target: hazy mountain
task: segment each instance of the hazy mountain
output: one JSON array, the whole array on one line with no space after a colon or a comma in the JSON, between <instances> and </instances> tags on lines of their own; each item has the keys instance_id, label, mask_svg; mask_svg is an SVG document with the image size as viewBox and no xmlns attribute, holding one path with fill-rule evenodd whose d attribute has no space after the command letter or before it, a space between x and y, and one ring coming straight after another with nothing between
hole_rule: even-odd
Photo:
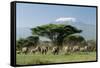
<instances>
[{"instance_id":1,"label":"hazy mountain","mask_svg":"<svg viewBox=\"0 0 100 68\"><path fill-rule=\"evenodd\" d=\"M21 38L25 38L32 35L31 32L30 28L26 27L17 27L16 33L17 39Z\"/></svg>"}]
</instances>

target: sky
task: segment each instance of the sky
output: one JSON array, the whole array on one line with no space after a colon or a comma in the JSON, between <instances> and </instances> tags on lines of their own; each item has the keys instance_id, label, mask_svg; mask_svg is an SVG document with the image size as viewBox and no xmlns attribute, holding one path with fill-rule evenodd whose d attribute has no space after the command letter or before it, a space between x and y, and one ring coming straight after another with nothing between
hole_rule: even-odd
<instances>
[{"instance_id":1,"label":"sky","mask_svg":"<svg viewBox=\"0 0 100 68\"><path fill-rule=\"evenodd\" d=\"M66 20L79 21L81 23L92 25L94 25L95 27L96 23L96 8L92 7L82 7L78 6L80 7L76 6L67 6L53 5L39 4L35 4L21 3L17 3L16 14L17 18L16 16L17 28L27 28L25 27L29 28L33 28L40 25L47 24L51 22L63 21Z\"/></svg>"},{"instance_id":2,"label":"sky","mask_svg":"<svg viewBox=\"0 0 100 68\"><path fill-rule=\"evenodd\" d=\"M57 19L63 17L70 17L75 18L83 22L83 23L90 24L91 24L95 25L96 23L96 8L90 7L82 7L70 6L66 6L52 5L36 4L19 3L17 3L17 4L17 27L34 27L42 24L46 24L56 20Z\"/></svg>"}]
</instances>

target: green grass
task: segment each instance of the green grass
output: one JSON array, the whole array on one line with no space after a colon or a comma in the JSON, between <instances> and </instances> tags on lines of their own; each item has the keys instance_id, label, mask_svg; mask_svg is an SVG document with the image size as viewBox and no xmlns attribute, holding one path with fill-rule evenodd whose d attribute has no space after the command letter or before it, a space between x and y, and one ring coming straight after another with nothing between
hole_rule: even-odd
<instances>
[{"instance_id":1,"label":"green grass","mask_svg":"<svg viewBox=\"0 0 100 68\"><path fill-rule=\"evenodd\" d=\"M74 53L67 55L62 54L56 55L49 54L45 55L39 54L26 54L28 55L20 54L22 55L17 54L16 61L16 62L18 65L22 65L35 64L44 64L55 63L68 62L73 62L86 61L92 61L96 60L96 52L84 53L80 52L82 53Z\"/></svg>"}]
</instances>

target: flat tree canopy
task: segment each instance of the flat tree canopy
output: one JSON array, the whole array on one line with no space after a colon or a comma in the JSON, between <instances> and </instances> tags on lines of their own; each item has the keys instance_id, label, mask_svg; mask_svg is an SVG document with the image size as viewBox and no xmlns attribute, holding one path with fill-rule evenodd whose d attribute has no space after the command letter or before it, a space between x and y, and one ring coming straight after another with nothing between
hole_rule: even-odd
<instances>
[{"instance_id":1,"label":"flat tree canopy","mask_svg":"<svg viewBox=\"0 0 100 68\"><path fill-rule=\"evenodd\" d=\"M38 26L37 27L30 29L32 30L32 34L35 35L41 36L49 38L52 42L53 43L55 44L53 45L61 46L62 46L62 45L64 38L72 34L79 33L83 32L81 31L83 30L80 30L75 27L70 25L56 24L48 24L44 25Z\"/></svg>"}]
</instances>

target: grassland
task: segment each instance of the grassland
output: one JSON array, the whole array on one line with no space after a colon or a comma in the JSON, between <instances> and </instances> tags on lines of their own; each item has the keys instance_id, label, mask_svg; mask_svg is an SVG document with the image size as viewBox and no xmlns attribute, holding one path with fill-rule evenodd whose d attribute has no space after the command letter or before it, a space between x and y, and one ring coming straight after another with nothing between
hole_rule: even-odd
<instances>
[{"instance_id":1,"label":"grassland","mask_svg":"<svg viewBox=\"0 0 100 68\"><path fill-rule=\"evenodd\" d=\"M49 54L45 55L39 54L26 54L28 55L21 54L17 54L16 57L16 61L17 65L23 65L36 64L44 64L55 63L68 62L73 62L86 61L95 61L96 59L96 52L85 53L87 52L83 53L82 52L80 53L75 53L67 55L61 54L57 55Z\"/></svg>"}]
</instances>

